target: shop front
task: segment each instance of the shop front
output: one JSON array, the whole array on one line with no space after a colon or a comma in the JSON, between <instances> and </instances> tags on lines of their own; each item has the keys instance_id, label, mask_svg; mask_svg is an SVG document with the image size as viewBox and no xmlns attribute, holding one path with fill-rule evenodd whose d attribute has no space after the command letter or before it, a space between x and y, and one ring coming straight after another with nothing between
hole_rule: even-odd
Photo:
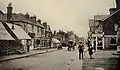
<instances>
[{"instance_id":1,"label":"shop front","mask_svg":"<svg viewBox=\"0 0 120 70\"><path fill-rule=\"evenodd\" d=\"M102 49L106 48L104 46L104 35L102 34L93 34L92 37L91 41L92 39L92 47L94 47L94 50Z\"/></svg>"}]
</instances>

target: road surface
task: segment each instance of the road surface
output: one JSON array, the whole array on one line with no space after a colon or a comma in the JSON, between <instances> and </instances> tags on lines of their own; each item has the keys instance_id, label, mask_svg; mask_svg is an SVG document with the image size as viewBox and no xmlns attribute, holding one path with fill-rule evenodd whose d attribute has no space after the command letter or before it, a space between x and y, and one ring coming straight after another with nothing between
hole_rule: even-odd
<instances>
[{"instance_id":1,"label":"road surface","mask_svg":"<svg viewBox=\"0 0 120 70\"><path fill-rule=\"evenodd\" d=\"M0 70L82 70L82 65L83 61L78 59L78 52L77 48L75 51L67 51L67 50L65 47L64 49L55 51L54 52L44 53L46 54L41 54L33 56L26 58L17 59L13 60L0 63Z\"/></svg>"}]
</instances>

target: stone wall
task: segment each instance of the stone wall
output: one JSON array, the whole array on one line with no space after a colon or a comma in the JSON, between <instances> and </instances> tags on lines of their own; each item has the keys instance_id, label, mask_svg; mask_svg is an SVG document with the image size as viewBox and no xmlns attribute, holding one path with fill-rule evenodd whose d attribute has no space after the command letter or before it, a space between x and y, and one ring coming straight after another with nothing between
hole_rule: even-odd
<instances>
[{"instance_id":1,"label":"stone wall","mask_svg":"<svg viewBox=\"0 0 120 70\"><path fill-rule=\"evenodd\" d=\"M15 42L16 41L0 41L0 55L8 55L10 52L12 54L13 52L14 54L17 48Z\"/></svg>"}]
</instances>

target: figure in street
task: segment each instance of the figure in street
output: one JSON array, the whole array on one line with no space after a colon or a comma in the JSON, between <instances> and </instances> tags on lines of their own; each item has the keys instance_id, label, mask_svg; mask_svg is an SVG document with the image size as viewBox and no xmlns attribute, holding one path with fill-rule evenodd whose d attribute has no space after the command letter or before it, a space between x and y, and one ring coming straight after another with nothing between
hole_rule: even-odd
<instances>
[{"instance_id":1,"label":"figure in street","mask_svg":"<svg viewBox=\"0 0 120 70\"><path fill-rule=\"evenodd\" d=\"M68 51L71 51L72 46L73 48L73 43L75 43L71 40L69 41L68 42L69 46L68 44Z\"/></svg>"},{"instance_id":2,"label":"figure in street","mask_svg":"<svg viewBox=\"0 0 120 70\"><path fill-rule=\"evenodd\" d=\"M93 47L90 47L88 48L90 59L93 59L92 54L93 56Z\"/></svg>"},{"instance_id":3,"label":"figure in street","mask_svg":"<svg viewBox=\"0 0 120 70\"><path fill-rule=\"evenodd\" d=\"M82 56L82 60L83 58L84 46L82 43L83 42L80 42L78 47L79 53L79 58L80 60Z\"/></svg>"},{"instance_id":4,"label":"figure in street","mask_svg":"<svg viewBox=\"0 0 120 70\"><path fill-rule=\"evenodd\" d=\"M90 39L88 39L88 50L90 58L91 59L93 59L92 54L93 56L93 47L91 47Z\"/></svg>"}]
</instances>

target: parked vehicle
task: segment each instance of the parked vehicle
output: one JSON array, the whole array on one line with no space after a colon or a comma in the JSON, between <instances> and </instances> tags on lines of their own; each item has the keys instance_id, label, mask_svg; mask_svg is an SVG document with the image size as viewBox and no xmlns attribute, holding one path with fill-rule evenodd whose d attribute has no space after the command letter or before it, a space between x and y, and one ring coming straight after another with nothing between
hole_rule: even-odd
<instances>
[{"instance_id":1,"label":"parked vehicle","mask_svg":"<svg viewBox=\"0 0 120 70\"><path fill-rule=\"evenodd\" d=\"M62 49L62 45L60 41L55 38L52 38L52 43L54 48L61 49Z\"/></svg>"},{"instance_id":2,"label":"parked vehicle","mask_svg":"<svg viewBox=\"0 0 120 70\"><path fill-rule=\"evenodd\" d=\"M58 50L61 50L62 48L62 44L59 44L57 47Z\"/></svg>"}]
</instances>

